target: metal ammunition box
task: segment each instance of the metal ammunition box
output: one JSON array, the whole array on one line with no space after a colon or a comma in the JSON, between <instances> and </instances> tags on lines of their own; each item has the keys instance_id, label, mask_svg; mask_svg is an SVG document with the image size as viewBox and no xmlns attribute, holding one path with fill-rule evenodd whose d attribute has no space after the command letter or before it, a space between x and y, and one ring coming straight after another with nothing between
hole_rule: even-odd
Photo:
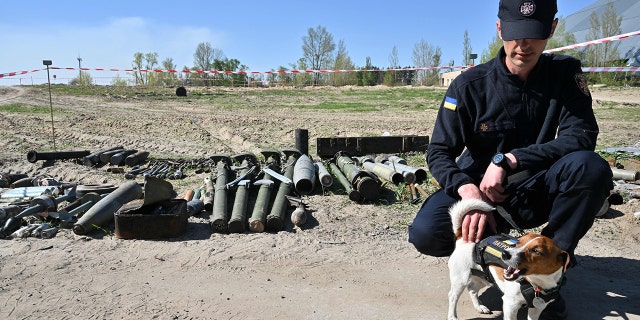
<instances>
[{"instance_id":1,"label":"metal ammunition box","mask_svg":"<svg viewBox=\"0 0 640 320\"><path fill-rule=\"evenodd\" d=\"M124 206L114 215L116 237L123 239L151 239L179 237L183 234L186 228L188 216L187 213L187 201L184 199L171 199L156 204L152 204L135 208Z\"/></svg>"}]
</instances>

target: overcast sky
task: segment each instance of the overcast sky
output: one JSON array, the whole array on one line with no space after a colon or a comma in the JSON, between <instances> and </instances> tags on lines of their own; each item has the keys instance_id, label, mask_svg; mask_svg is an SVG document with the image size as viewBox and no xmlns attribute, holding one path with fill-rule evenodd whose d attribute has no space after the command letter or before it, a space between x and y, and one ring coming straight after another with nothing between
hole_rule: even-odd
<instances>
[{"instance_id":1,"label":"overcast sky","mask_svg":"<svg viewBox=\"0 0 640 320\"><path fill-rule=\"evenodd\" d=\"M227 58L237 59L252 71L263 72L289 66L302 57L302 37L307 35L307 29L322 26L332 35L336 44L342 39L355 66L363 66L368 56L378 68L388 68L391 50L396 45L400 66L412 66L412 48L422 40L441 48L443 55L441 62L446 64L453 59L456 65L461 65L464 31L468 29L474 54L481 54L495 34L498 0L406 1L337 1L333 0L315 1L151 1L31 1L20 1L1 1L0 6L0 73L27 71L44 68L41 60L50 59L56 67L78 67L78 57L82 58L81 67L130 69L135 52L157 52L161 61L170 57L179 69L193 66L193 55L199 42L209 42L215 48L222 50ZM0 85L13 85L22 77L22 84L46 82L46 72L36 72L9 78L0 78ZM565 17L594 2L592 1L560 0L558 15ZM92 72L95 81L102 77L127 76L124 72ZM75 76L77 72L57 71L58 80Z\"/></svg>"}]
</instances>

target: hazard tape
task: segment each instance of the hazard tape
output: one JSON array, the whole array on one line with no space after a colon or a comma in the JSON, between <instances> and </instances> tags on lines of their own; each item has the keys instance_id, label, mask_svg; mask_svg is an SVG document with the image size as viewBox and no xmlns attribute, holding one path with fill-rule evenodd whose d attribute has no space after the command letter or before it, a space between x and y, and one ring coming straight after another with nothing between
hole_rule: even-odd
<instances>
[{"instance_id":1,"label":"hazard tape","mask_svg":"<svg viewBox=\"0 0 640 320\"><path fill-rule=\"evenodd\" d=\"M374 72L397 71L411 71L428 70L451 69L458 69L469 68L466 66L443 66L437 67L434 66L430 67L402 68L378 69L367 70L363 69L354 69L350 70L342 69L327 69L313 70L309 69L301 70L262 71L233 71L211 70L194 70L152 69L114 69L96 68L92 69L88 68L76 68L70 67L66 68L58 67L51 67L51 69L60 70L79 70L88 71L92 70L99 71L117 71L131 73L137 72L144 73L175 73L198 74L242 75L257 74L301 74L324 73L338 73L361 72Z\"/></svg>"},{"instance_id":2,"label":"hazard tape","mask_svg":"<svg viewBox=\"0 0 640 320\"><path fill-rule=\"evenodd\" d=\"M609 42L616 41L631 37L640 35L640 30L632 32L623 34L605 38L589 41L572 45L570 45L553 49L545 50L544 53L550 53L583 47L601 43L605 43Z\"/></svg>"},{"instance_id":3,"label":"hazard tape","mask_svg":"<svg viewBox=\"0 0 640 320\"><path fill-rule=\"evenodd\" d=\"M635 72L640 71L640 67L583 67L582 70L584 72L598 73L599 72Z\"/></svg>"},{"instance_id":4,"label":"hazard tape","mask_svg":"<svg viewBox=\"0 0 640 320\"><path fill-rule=\"evenodd\" d=\"M147 73L174 73L197 74L203 74L246 75L257 75L262 74L271 75L292 74L339 73L362 72L408 71L434 70L451 69L466 69L474 66L434 66L430 67L404 68L397 68L370 70L359 69L357 70L333 70L329 69L323 70L292 70L270 71L231 71L209 70L177 70L171 69L167 70L159 69L139 69L94 68L50 67L50 69L57 70L67 70L72 71L76 70L89 71L104 71L134 73L134 72ZM550 53L598 44L621 40L631 37L640 35L640 30L633 32L576 44L553 49L545 50L544 53ZM634 72L638 71L638 67L583 67L582 72ZM2 73L0 73L0 78L8 77L41 71L46 69L35 69L37 70Z\"/></svg>"},{"instance_id":5,"label":"hazard tape","mask_svg":"<svg viewBox=\"0 0 640 320\"><path fill-rule=\"evenodd\" d=\"M261 74L272 75L295 74L311 74L363 72L409 71L449 69L463 69L471 67L453 66L443 66L441 67L400 68L372 70L365 70L361 69L357 70L305 70L271 71L260 72L258 71L230 71L208 70L168 70L156 69L150 70L144 69L140 70L130 69L102 68L74 68L52 67L49 69L58 70L63 70L72 71L76 70L89 71L100 71L123 72L131 73L135 72L148 73L182 73L189 74L244 75L257 75ZM640 67L583 67L582 71L586 73L617 72L640 72ZM41 71L47 69L35 69L37 70L4 73L0 74L0 78L8 77Z\"/></svg>"},{"instance_id":6,"label":"hazard tape","mask_svg":"<svg viewBox=\"0 0 640 320\"><path fill-rule=\"evenodd\" d=\"M36 72L43 70L45 69L36 69L38 70L24 71L12 72L4 73L0 73L0 78L6 77L10 77L14 76L19 75Z\"/></svg>"}]
</instances>

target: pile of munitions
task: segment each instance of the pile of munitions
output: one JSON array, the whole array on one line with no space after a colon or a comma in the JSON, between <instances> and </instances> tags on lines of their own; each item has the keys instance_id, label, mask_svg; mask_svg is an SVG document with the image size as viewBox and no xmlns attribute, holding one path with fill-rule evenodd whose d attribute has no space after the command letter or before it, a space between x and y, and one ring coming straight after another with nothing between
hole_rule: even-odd
<instances>
[{"instance_id":1,"label":"pile of munitions","mask_svg":"<svg viewBox=\"0 0 640 320\"><path fill-rule=\"evenodd\" d=\"M15 202L0 208L0 238L35 236L45 238L54 237L59 227L72 229L77 235L84 235L93 230L107 227L115 221L116 236L123 238L161 238L178 236L183 233L188 217L208 214L211 230L216 233L277 232L284 229L288 212L292 224L301 228L307 221L307 212L303 197L333 186L335 179L351 200L358 202L374 202L379 199L381 188L387 184L406 187L412 201L417 201L427 194L419 185L428 178L425 169L408 166L402 158L395 156L374 158L370 156L352 157L344 152L338 152L332 158L317 161L295 149L279 150L263 150L261 158L252 153L242 153L235 155L215 154L205 159L177 160L148 158L148 153L116 147L93 153L86 152L28 153L29 161L81 158L85 165L98 166L107 162L118 166L127 165L131 170L121 172L129 179L143 176L144 182L129 181L117 187L112 185L79 185L61 182L46 176L32 178L19 174L0 174L0 188L12 188L1 194L2 198L31 199L24 202ZM201 186L189 190L179 197L168 180L183 178L192 173L204 176Z\"/></svg>"},{"instance_id":2,"label":"pile of munitions","mask_svg":"<svg viewBox=\"0 0 640 320\"><path fill-rule=\"evenodd\" d=\"M134 166L142 163L146 161L149 155L148 151L141 151L134 149L126 149L122 146L118 146L92 153L89 151L71 151L49 152L39 152L32 150L27 153L27 160L32 163L42 160L47 161L52 160L81 159L83 163L88 166L99 166L109 164L119 166L127 165L128 166Z\"/></svg>"}]
</instances>

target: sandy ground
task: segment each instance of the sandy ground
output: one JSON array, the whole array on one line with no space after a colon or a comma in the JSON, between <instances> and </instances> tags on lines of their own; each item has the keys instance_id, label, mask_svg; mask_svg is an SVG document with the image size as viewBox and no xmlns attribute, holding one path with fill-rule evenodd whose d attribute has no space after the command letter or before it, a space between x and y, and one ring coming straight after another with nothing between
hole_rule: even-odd
<instances>
[{"instance_id":1,"label":"sandy ground","mask_svg":"<svg viewBox=\"0 0 640 320\"><path fill-rule=\"evenodd\" d=\"M446 319L448 282L447 259L422 256L407 241L407 226L420 205L401 201L389 204L357 204L336 190L326 190L304 198L310 211L309 222L301 229L288 224L284 230L276 233L217 234L210 231L206 214L190 218L185 233L177 238L162 240L126 240L115 237L112 226L81 236L62 228L54 239L26 238L0 241L0 319L406 319ZM55 118L58 145L94 151L118 145L145 150L161 156L203 157L215 153L259 152L265 145L281 149L294 147L294 130L304 123L312 142L317 137L374 135L387 131L395 135L430 135L435 116L433 110L388 114L383 111L366 114L292 110L269 107L268 101L249 101L261 108L222 109L220 101L157 99L153 97L55 96L54 105L65 114ZM640 319L640 245L640 221L632 215L640 210L640 204L636 199L611 208L593 227L577 248L578 266L569 271L567 283L563 290L572 319ZM103 183L119 184L125 181L122 176L107 173L105 168L92 168L69 161L28 163L25 157L26 151L50 148L48 114L10 113L1 111L0 117L4 132L0 136L0 172L52 175L59 180L82 184ZM640 140L637 124L621 118L603 116L601 140L610 146L631 146ZM49 106L47 91L26 87L0 87L0 105L18 104ZM615 90L599 89L593 92L596 108L607 109L613 103L637 110L640 106L640 91L636 89ZM481 295L494 314L478 315L465 294L460 304L459 315L466 319L502 319L499 293L492 287ZM201 185L203 176L194 175L185 180L172 182L178 194Z\"/></svg>"}]
</instances>

